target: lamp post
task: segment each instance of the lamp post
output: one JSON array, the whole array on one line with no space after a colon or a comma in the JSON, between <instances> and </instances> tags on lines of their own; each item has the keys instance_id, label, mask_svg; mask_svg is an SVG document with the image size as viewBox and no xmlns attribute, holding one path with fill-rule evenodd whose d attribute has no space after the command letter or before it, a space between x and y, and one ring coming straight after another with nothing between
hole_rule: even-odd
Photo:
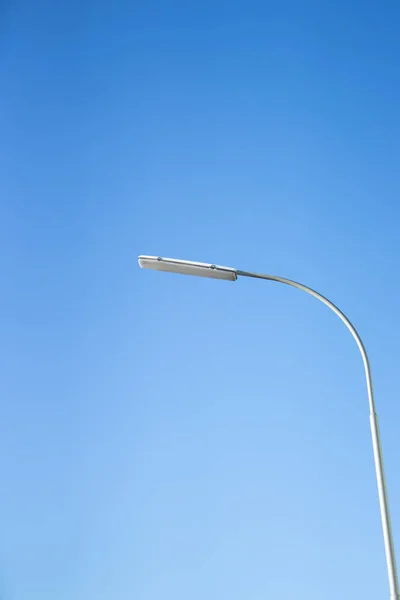
<instances>
[{"instance_id":1,"label":"lamp post","mask_svg":"<svg viewBox=\"0 0 400 600\"><path fill-rule=\"evenodd\" d=\"M234 281L241 276L278 282L302 290L320 301L333 311L342 321L346 326L355 340L362 356L365 372L370 413L370 423L375 467L386 557L390 594L390 600L400 600L400 594L397 573L395 552L391 524L387 490L385 478L383 459L378 420L375 405L372 382L371 370L367 353L363 343L356 329L342 311L328 299L314 290L302 284L292 280L276 276L259 274L211 264L149 256L139 256L139 263L140 267L159 271L163 271Z\"/></svg>"}]
</instances>

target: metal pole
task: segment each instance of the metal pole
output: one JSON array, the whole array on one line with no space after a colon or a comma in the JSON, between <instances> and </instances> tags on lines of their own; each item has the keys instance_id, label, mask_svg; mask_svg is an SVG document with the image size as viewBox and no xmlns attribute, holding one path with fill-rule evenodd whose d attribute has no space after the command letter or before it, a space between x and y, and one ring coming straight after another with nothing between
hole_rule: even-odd
<instances>
[{"instance_id":1,"label":"metal pole","mask_svg":"<svg viewBox=\"0 0 400 600\"><path fill-rule=\"evenodd\" d=\"M264 275L238 270L236 275L273 281L288 285L304 291L319 300L329 308L339 317L349 330L356 342L360 351L364 364L368 395L370 414L370 422L379 499L387 566L390 594L390 600L400 600L400 594L397 573L395 552L391 524L387 489L384 469L382 449L381 445L378 418L375 408L375 404L373 391L371 369L367 353L363 343L357 331L345 314L334 304L325 297L314 290L300 283L288 279L270 275Z\"/></svg>"}]
</instances>

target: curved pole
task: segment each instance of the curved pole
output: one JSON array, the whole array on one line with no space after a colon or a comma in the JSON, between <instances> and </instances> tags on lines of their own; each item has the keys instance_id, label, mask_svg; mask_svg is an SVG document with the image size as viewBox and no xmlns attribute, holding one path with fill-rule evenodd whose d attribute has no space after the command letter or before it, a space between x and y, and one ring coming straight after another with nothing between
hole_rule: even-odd
<instances>
[{"instance_id":1,"label":"curved pole","mask_svg":"<svg viewBox=\"0 0 400 600\"><path fill-rule=\"evenodd\" d=\"M370 422L377 482L386 556L390 593L390 600L400 600L400 594L397 573L396 562L388 499L379 429L378 418L375 408L371 370L367 353L364 345L356 329L347 317L338 307L325 297L314 290L302 284L295 281L280 277L271 275L265 275L238 270L236 275L254 278L273 281L291 286L301 290L316 298L328 307L339 317L349 330L356 342L361 354L364 364L370 411Z\"/></svg>"}]
</instances>

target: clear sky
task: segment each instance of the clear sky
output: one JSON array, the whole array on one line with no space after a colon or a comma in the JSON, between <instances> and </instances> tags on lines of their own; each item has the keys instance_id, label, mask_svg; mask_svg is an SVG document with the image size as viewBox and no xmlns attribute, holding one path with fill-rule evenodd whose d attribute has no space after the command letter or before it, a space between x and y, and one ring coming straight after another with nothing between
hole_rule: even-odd
<instances>
[{"instance_id":1,"label":"clear sky","mask_svg":"<svg viewBox=\"0 0 400 600\"><path fill-rule=\"evenodd\" d=\"M0 249L1 278L0 477L0 597L5 600L261 600L374 600L389 597L369 429L368 408L362 363L355 343L337 318L312 298L280 285L248 280L231 283L141 271L136 256L143 253L206 261L294 278L314 287L341 306L359 328L370 354L384 447L395 538L400 551L399 307L400 10L396 1L233 1L61 2L17 0L2 4L0 22Z\"/></svg>"}]
</instances>

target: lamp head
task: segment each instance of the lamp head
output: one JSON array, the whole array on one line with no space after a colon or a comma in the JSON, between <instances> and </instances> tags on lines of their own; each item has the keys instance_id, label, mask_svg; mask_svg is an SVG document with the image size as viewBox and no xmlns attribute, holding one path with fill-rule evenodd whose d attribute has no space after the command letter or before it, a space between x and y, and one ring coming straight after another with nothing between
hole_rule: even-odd
<instances>
[{"instance_id":1,"label":"lamp head","mask_svg":"<svg viewBox=\"0 0 400 600\"><path fill-rule=\"evenodd\" d=\"M232 268L205 263L187 261L175 259L141 255L138 259L140 268L145 268L153 270L177 273L181 274L233 281L237 280L237 271Z\"/></svg>"}]
</instances>

